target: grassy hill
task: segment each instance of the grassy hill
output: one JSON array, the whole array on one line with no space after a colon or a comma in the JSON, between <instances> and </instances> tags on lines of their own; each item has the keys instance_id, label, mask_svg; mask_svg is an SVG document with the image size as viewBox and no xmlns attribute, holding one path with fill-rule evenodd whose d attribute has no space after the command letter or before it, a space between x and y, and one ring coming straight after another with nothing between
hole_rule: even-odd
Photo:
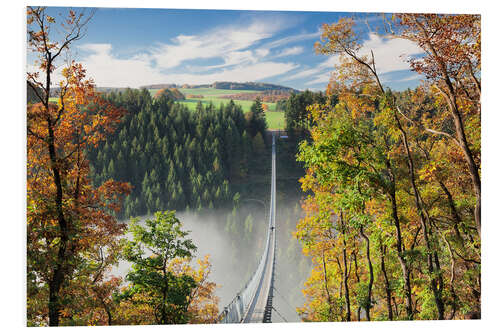
<instances>
[{"instance_id":1,"label":"grassy hill","mask_svg":"<svg viewBox=\"0 0 500 333\"><path fill-rule=\"evenodd\" d=\"M205 105L212 103L218 107L221 103L226 104L231 100L226 98L221 98L222 96L243 93L257 93L261 91L255 90L217 89L204 87L202 88L178 88L179 91L186 96L186 99L178 101L178 102L187 106L190 110L194 110L199 100ZM276 103L262 102L268 107L268 111L266 111L266 119L269 129L284 129L285 123L283 112L275 112L276 108ZM248 112L253 102L248 100L234 100L235 104L240 105L244 112ZM153 96L161 89L148 89L151 95ZM57 97L51 97L49 101L56 103L58 99ZM196 96L190 98L189 95Z\"/></svg>"},{"instance_id":2,"label":"grassy hill","mask_svg":"<svg viewBox=\"0 0 500 333\"><path fill-rule=\"evenodd\" d=\"M225 104L229 102L229 99L220 97L231 94L246 93L257 93L257 90L236 90L208 88L205 87L201 88L178 88L186 97L186 99L178 102L185 105L191 110L194 110L199 100L205 105L212 103L217 106L222 103ZM283 129L285 124L284 119L284 112L275 112L276 107L276 103L270 103L264 102L263 104L268 105L268 110L266 113L266 120L270 129ZM235 104L240 105L243 109L244 112L248 112L254 101L242 100L234 100ZM149 89L150 93L154 96L159 89ZM190 98L189 95L198 96Z\"/></svg>"}]
</instances>

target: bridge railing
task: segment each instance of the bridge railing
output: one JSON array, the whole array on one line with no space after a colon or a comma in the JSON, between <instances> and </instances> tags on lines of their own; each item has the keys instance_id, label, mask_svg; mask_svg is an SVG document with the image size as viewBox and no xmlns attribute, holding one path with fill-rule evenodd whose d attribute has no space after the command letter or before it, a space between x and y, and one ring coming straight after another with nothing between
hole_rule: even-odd
<instances>
[{"instance_id":1,"label":"bridge railing","mask_svg":"<svg viewBox=\"0 0 500 333\"><path fill-rule=\"evenodd\" d=\"M269 247L270 237L270 228L267 234L266 245L257 268L253 275L231 302L227 305L219 316L218 323L240 323L242 320L255 295L260 282L265 265Z\"/></svg>"},{"instance_id":2,"label":"bridge railing","mask_svg":"<svg viewBox=\"0 0 500 333\"><path fill-rule=\"evenodd\" d=\"M273 217L274 202L275 198L272 192L275 190L273 182L271 184L271 201L269 207L270 211L269 218L269 225L267 234L266 245L257 268L253 275L231 302L226 306L218 318L218 323L241 323L255 295L260 284L262 275L267 261L267 256L269 255L269 251L271 232L273 232L273 223L274 215ZM274 150L274 137L273 135L273 152Z\"/></svg>"}]
</instances>

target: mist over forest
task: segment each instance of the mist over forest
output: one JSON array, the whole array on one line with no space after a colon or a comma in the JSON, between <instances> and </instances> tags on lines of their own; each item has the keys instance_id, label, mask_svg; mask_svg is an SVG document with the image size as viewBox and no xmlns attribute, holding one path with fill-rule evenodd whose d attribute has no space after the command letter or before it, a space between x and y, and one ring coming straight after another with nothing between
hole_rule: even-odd
<instances>
[{"instance_id":1,"label":"mist over forest","mask_svg":"<svg viewBox=\"0 0 500 333\"><path fill-rule=\"evenodd\" d=\"M244 286L255 270L264 248L268 222L266 218L268 213L262 209L262 205L249 202L240 206L238 210L245 219L239 219L239 228L243 229L245 221L250 217L253 222L252 230L240 237L240 233L231 232L227 222L232 213L230 209L206 210L200 213L183 211L175 213L182 224L183 229L190 232L187 237L192 239L197 248L193 263L209 254L212 267L209 280L215 281L218 286L215 293L220 299L219 306L220 312L227 305ZM274 301L287 321L300 321L295 308L303 304L304 300L300 287L306 279L310 264L309 260L301 255L299 242L292 234L300 214L299 201L294 204L280 205L277 214L277 227L279 231L277 239L278 263L276 268L277 294ZM125 277L131 266L129 262L122 260L110 273ZM152 216L143 216L138 219L144 221ZM285 195L281 195L278 202L285 201ZM280 317L276 316L276 322L283 321Z\"/></svg>"}]
</instances>

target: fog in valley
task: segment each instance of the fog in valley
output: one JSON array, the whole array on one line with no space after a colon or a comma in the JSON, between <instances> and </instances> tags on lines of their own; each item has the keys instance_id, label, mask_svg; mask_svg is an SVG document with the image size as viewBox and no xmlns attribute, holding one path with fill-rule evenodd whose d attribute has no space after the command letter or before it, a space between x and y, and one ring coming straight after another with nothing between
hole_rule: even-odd
<instances>
[{"instance_id":1,"label":"fog in valley","mask_svg":"<svg viewBox=\"0 0 500 333\"><path fill-rule=\"evenodd\" d=\"M257 266L265 245L267 226L267 215L262 206L254 203L240 205L236 219L237 226L233 226L233 234L228 223L228 217L233 213L229 210L206 210L202 212L177 212L176 216L182 223L182 229L191 232L187 237L192 239L197 249L191 265L198 267L196 261L209 254L212 266L209 280L217 284L216 294L219 298L219 312L228 304L245 285L252 275ZM277 250L275 280L275 289L273 305L287 321L301 321L295 311L295 307L302 306L304 299L300 291L307 274L307 258L297 255L297 251L300 247L297 240L293 238L292 232L298 220L292 220L293 214L297 212L297 207L278 207L277 212ZM121 276L124 280L131 266L130 262L120 261L119 265L112 270L111 274ZM252 221L251 232L234 232L234 230L244 230L244 225L249 215ZM285 321L273 311L273 322L280 322ZM142 221L153 217L140 217Z\"/></svg>"}]
</instances>

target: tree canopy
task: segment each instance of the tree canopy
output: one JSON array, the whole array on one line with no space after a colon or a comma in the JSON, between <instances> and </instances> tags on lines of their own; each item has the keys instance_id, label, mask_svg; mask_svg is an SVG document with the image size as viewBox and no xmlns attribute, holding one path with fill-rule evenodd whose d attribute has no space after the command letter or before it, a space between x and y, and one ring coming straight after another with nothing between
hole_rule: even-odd
<instances>
[{"instance_id":1,"label":"tree canopy","mask_svg":"<svg viewBox=\"0 0 500 333\"><path fill-rule=\"evenodd\" d=\"M319 53L340 56L341 63L333 73L326 93L336 96L335 102L318 103L308 107L308 117L312 121L311 140L302 142L297 159L305 164L306 174L301 180L303 190L310 194L302 205L306 215L297 226L296 236L303 245L303 252L312 258L314 266L303 290L308 300L300 310L304 320L371 320L480 318L480 225L477 221L480 204L480 180L476 177L480 166L480 105L478 101L480 94L479 56L477 52L479 16L469 15L421 15L405 14L394 16L394 38L406 38L417 42L428 52L424 57L411 60L412 69L427 75L427 82L415 89L397 93L384 86L377 70L375 54L360 54L360 38L352 20L344 19L322 26L322 41L315 46Z\"/></svg>"}]
</instances>

